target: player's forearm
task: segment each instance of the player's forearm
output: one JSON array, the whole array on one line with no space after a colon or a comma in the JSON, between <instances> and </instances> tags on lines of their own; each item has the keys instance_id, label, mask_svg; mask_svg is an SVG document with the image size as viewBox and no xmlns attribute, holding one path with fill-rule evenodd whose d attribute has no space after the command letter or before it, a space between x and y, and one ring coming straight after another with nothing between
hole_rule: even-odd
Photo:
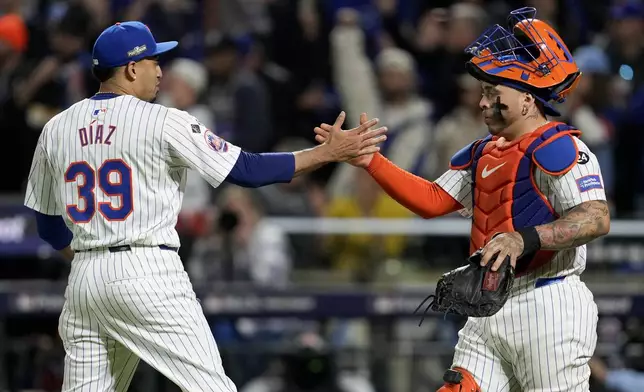
<instances>
[{"instance_id":1,"label":"player's forearm","mask_svg":"<svg viewBox=\"0 0 644 392\"><path fill-rule=\"evenodd\" d=\"M60 252L65 258L69 260L73 259L73 252L70 247L71 242L73 238L73 234L67 227L62 216L48 215L35 211L37 230L40 238L48 243L56 250Z\"/></svg>"},{"instance_id":2,"label":"player's forearm","mask_svg":"<svg viewBox=\"0 0 644 392\"><path fill-rule=\"evenodd\" d=\"M295 159L293 153L249 153L241 150L240 155L225 180L227 182L244 187L254 188L277 183L287 183L291 181L294 176L295 166Z\"/></svg>"},{"instance_id":3,"label":"player's forearm","mask_svg":"<svg viewBox=\"0 0 644 392\"><path fill-rule=\"evenodd\" d=\"M536 227L542 249L549 250L560 250L577 247L585 244L608 233L610 229L610 218L609 209L606 201L596 200L585 202L573 208L563 216L551 223L542 225Z\"/></svg>"},{"instance_id":4,"label":"player's forearm","mask_svg":"<svg viewBox=\"0 0 644 392\"><path fill-rule=\"evenodd\" d=\"M463 206L438 185L408 172L397 166L380 154L376 154L367 169L370 174L388 195L406 208L418 215L424 218L430 218L442 216L461 209Z\"/></svg>"},{"instance_id":5,"label":"player's forearm","mask_svg":"<svg viewBox=\"0 0 644 392\"><path fill-rule=\"evenodd\" d=\"M295 158L295 168L294 177L317 169L332 161L325 145L321 145L308 149L295 152L293 154Z\"/></svg>"},{"instance_id":6,"label":"player's forearm","mask_svg":"<svg viewBox=\"0 0 644 392\"><path fill-rule=\"evenodd\" d=\"M238 159L226 178L226 182L240 186L253 188L278 183L286 183L291 181L295 177L303 173L314 170L333 160L333 154L329 154L326 147L319 146L313 148L292 153L250 153L242 151Z\"/></svg>"}]
</instances>

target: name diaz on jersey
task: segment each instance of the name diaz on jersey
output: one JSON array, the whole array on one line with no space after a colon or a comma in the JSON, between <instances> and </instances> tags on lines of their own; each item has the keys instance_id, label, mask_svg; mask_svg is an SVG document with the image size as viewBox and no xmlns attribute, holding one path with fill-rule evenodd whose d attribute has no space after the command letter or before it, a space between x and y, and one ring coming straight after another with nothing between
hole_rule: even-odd
<instances>
[{"instance_id":1,"label":"name diaz on jersey","mask_svg":"<svg viewBox=\"0 0 644 392\"><path fill-rule=\"evenodd\" d=\"M106 128L103 124L97 123L97 120L93 120L88 127L84 127L79 129L78 131L80 143L82 147L98 144L111 145L111 140L112 136L116 130L116 126L112 125L107 125L107 130L105 133L105 128Z\"/></svg>"}]
</instances>

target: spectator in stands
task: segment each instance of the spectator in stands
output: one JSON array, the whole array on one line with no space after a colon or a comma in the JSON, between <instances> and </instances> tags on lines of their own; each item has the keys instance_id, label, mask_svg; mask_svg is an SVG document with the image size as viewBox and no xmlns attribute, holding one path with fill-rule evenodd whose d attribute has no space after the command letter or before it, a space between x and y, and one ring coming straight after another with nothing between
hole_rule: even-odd
<instances>
[{"instance_id":1,"label":"spectator in stands","mask_svg":"<svg viewBox=\"0 0 644 392\"><path fill-rule=\"evenodd\" d=\"M64 349L62 348L58 337L53 337L49 335L41 334L35 337L37 350L35 353L34 364L35 371L33 370L26 375L34 381L33 389L51 392L59 390L60 386L63 382L64 372L64 367L61 363L60 358L64 356Z\"/></svg>"},{"instance_id":2,"label":"spectator in stands","mask_svg":"<svg viewBox=\"0 0 644 392\"><path fill-rule=\"evenodd\" d=\"M434 102L434 118L439 119L458 105L458 88L457 77L465 71L463 65L469 57L463 52L467 45L474 41L482 31L488 17L482 6L471 2L458 1L450 3L449 8L430 8L419 17L416 30L409 33L404 30L395 7L381 7L383 14L383 24L386 32L396 45L412 54L418 62L421 75L422 94ZM384 1L380 4L385 4L389 1Z\"/></svg>"},{"instance_id":3,"label":"spectator in stands","mask_svg":"<svg viewBox=\"0 0 644 392\"><path fill-rule=\"evenodd\" d=\"M207 16L208 24L209 29L214 30L214 29L233 36L238 36L252 34L267 34L271 29L273 22L268 13L268 8L272 2L268 1L243 0L217 0L210 1L209 10L211 14Z\"/></svg>"},{"instance_id":4,"label":"spectator in stands","mask_svg":"<svg viewBox=\"0 0 644 392\"><path fill-rule=\"evenodd\" d=\"M90 15L92 22L88 29L88 33L90 37L97 36L107 27L112 23L113 17L112 9L111 7L114 2L111 0L81 0L79 1ZM158 42L162 40L157 37ZM154 29L152 30L156 31L158 30Z\"/></svg>"},{"instance_id":5,"label":"spectator in stands","mask_svg":"<svg viewBox=\"0 0 644 392\"><path fill-rule=\"evenodd\" d=\"M289 114L292 125L290 136L303 137L312 140L310 129L331 118L339 111L338 102L330 76L328 28L322 9L331 2L313 0L301 1L274 1L270 6L271 15L274 22L271 34L266 40L266 51L274 62L287 69L291 75L292 91L286 90L286 97L280 96L278 105L285 99L289 101L294 94L294 110ZM327 178L332 165L314 173L315 177L321 174ZM276 129L274 134L280 139L286 136L282 133L282 129Z\"/></svg>"},{"instance_id":6,"label":"spectator in stands","mask_svg":"<svg viewBox=\"0 0 644 392\"><path fill-rule=\"evenodd\" d=\"M416 66L413 57L406 51L393 47L383 49L378 55L374 66L367 56L364 34L360 26L359 14L354 9L340 9L338 16L338 22L331 34L335 83L340 95L343 107L347 110L349 124L357 124L360 113L366 112L379 117L388 128L388 139L381 148L381 152L402 168L417 173L425 166L427 154L431 154L432 125L430 121L432 110L431 103L417 94L416 87ZM345 196L360 169L348 165L339 165L330 181L329 191L332 196Z\"/></svg>"},{"instance_id":7,"label":"spectator in stands","mask_svg":"<svg viewBox=\"0 0 644 392\"><path fill-rule=\"evenodd\" d=\"M609 104L609 89L610 63L607 55L602 49L596 46L589 45L577 48L573 55L583 75L575 92L568 97L562 113L566 122L578 128L583 132L581 138L597 156L601 165L604 182L604 187L609 198L613 197L613 161L612 124L604 117L604 113Z\"/></svg>"},{"instance_id":8,"label":"spectator in stands","mask_svg":"<svg viewBox=\"0 0 644 392\"><path fill-rule=\"evenodd\" d=\"M289 183L278 184L257 188L256 191L264 211L268 216L287 217L318 217L323 215L326 207L326 198L323 187L312 181L310 175L303 175L295 178ZM301 269L310 266L319 266L321 249L317 236L312 234L293 234L289 236L293 251L293 257ZM280 152L295 151L312 147L315 145L303 139L293 138L283 140L276 145L274 152Z\"/></svg>"},{"instance_id":9,"label":"spectator in stands","mask_svg":"<svg viewBox=\"0 0 644 392\"><path fill-rule=\"evenodd\" d=\"M281 368L271 373L269 372L252 380L239 390L241 392L374 392L375 388L368 379L355 372L342 371L338 368L337 363L322 337L314 333L308 332L296 336L295 343L287 344L287 352L281 356Z\"/></svg>"},{"instance_id":10,"label":"spectator in stands","mask_svg":"<svg viewBox=\"0 0 644 392\"><path fill-rule=\"evenodd\" d=\"M264 151L270 147L272 133L269 94L265 84L254 72L243 66L242 55L235 42L231 37L212 33L207 39L211 42L207 43L205 64L209 72L209 86L207 102L214 112L217 133L247 151L254 152Z\"/></svg>"},{"instance_id":11,"label":"spectator in stands","mask_svg":"<svg viewBox=\"0 0 644 392\"><path fill-rule=\"evenodd\" d=\"M59 7L60 16L53 11L45 26L44 35L38 36L38 27L30 42L30 49L22 62L12 90L13 98L18 121L23 122L22 126L11 129L10 133L18 133L20 151L16 173L26 180L29 168L28 157L32 155L42 128L46 122L70 104L86 97L88 93L87 82L90 78L89 65L90 59L85 49L88 27L91 23L91 19L81 3L51 5L52 11Z\"/></svg>"},{"instance_id":12,"label":"spectator in stands","mask_svg":"<svg viewBox=\"0 0 644 392\"><path fill-rule=\"evenodd\" d=\"M611 9L609 22L610 42L607 48L608 55L610 59L611 69L614 74L619 74L630 68L633 82L636 86L640 86L644 81L644 45L640 39L644 31L644 6L639 0L626 0L628 1L617 2Z\"/></svg>"},{"instance_id":13,"label":"spectator in stands","mask_svg":"<svg viewBox=\"0 0 644 392\"><path fill-rule=\"evenodd\" d=\"M48 30L49 45L47 55L38 62L26 78L20 82L15 91L15 98L18 105L27 109L28 124L39 132L43 125L56 114L73 103L85 98L90 92L85 84L90 64L86 49L88 34L91 22L90 15L81 4L70 4L60 19L53 20L51 26Z\"/></svg>"},{"instance_id":14,"label":"spectator in stands","mask_svg":"<svg viewBox=\"0 0 644 392\"><path fill-rule=\"evenodd\" d=\"M607 47L612 72L620 77L632 93L625 109L619 116L616 126L614 155L615 159L615 215L619 218L632 218L640 207L638 203L642 190L641 182L632 180L635 178L642 178L642 147L644 140L641 130L644 125L644 118L642 112L644 105L644 45L641 38L644 33L644 5L637 1L630 0L611 7L610 32L610 41Z\"/></svg>"},{"instance_id":15,"label":"spectator in stands","mask_svg":"<svg viewBox=\"0 0 644 392\"><path fill-rule=\"evenodd\" d=\"M157 101L164 105L186 111L197 118L206 128L214 129L214 116L208 107L199 103L199 98L205 91L207 87L208 75L205 67L197 61L185 58L175 59L170 63L164 75L160 92ZM187 263L190 258L194 243L198 238L210 233L213 223L212 188L199 174L189 170L187 175L184 198L179 216L177 228L181 241L180 255L183 262Z\"/></svg>"},{"instance_id":16,"label":"spectator in stands","mask_svg":"<svg viewBox=\"0 0 644 392\"><path fill-rule=\"evenodd\" d=\"M380 238L376 235L364 234L352 234L350 235L333 235L327 238L325 249L331 257L333 269L351 271L355 280L363 282L369 282L373 280L378 272L382 261L388 258L400 258L406 246L405 236L389 235ZM377 184L365 170L357 171L350 188L350 194L336 196L329 202L327 216L334 218L411 218L411 213L403 208L381 190Z\"/></svg>"},{"instance_id":17,"label":"spectator in stands","mask_svg":"<svg viewBox=\"0 0 644 392\"><path fill-rule=\"evenodd\" d=\"M198 118L201 123L210 129L215 129L215 121L213 113L209 107L201 102L201 97L206 93L208 85L208 72L204 65L194 60L186 58L179 58L171 62L165 70L160 93L157 100L160 104L186 111Z\"/></svg>"},{"instance_id":18,"label":"spectator in stands","mask_svg":"<svg viewBox=\"0 0 644 392\"><path fill-rule=\"evenodd\" d=\"M173 40L180 40L185 48L180 48L175 52L169 52L167 56L161 56L161 62L170 61L191 48L194 38L191 33L197 31L201 33L201 24L198 18L203 17L202 12L199 8L199 1L193 0L117 0L112 2L117 4L121 3L121 7L117 7L116 20L138 20L144 22L155 34L157 42Z\"/></svg>"},{"instance_id":19,"label":"spectator in stands","mask_svg":"<svg viewBox=\"0 0 644 392\"><path fill-rule=\"evenodd\" d=\"M219 194L217 204L219 215L216 234L208 238L200 239L196 245L193 259L189 264L191 276L196 284L203 283L211 284L221 281L231 282L271 289L285 289L290 285L293 260L288 237L283 230L267 221L255 194L250 189L229 185ZM259 344L276 341L285 333L300 329L301 320L292 321L284 318L272 318L259 320L240 318L233 321L223 320L216 322L213 326L213 333L219 345L224 347L230 343L244 341ZM244 371L256 376L265 367L266 355L259 354L245 360Z\"/></svg>"},{"instance_id":20,"label":"spectator in stands","mask_svg":"<svg viewBox=\"0 0 644 392\"><path fill-rule=\"evenodd\" d=\"M12 99L12 93L11 89L15 74L22 58L22 54L27 50L28 38L28 30L21 16L17 14L9 13L0 16L0 105Z\"/></svg>"},{"instance_id":21,"label":"spectator in stands","mask_svg":"<svg viewBox=\"0 0 644 392\"><path fill-rule=\"evenodd\" d=\"M557 31L569 48L573 49L589 40L585 27L588 24L586 19L590 9L596 5L590 2L583 4L583 12L561 12L564 8L561 7L567 3L557 0L526 0L525 6L533 7L537 9L537 18L545 21Z\"/></svg>"},{"instance_id":22,"label":"spectator in stands","mask_svg":"<svg viewBox=\"0 0 644 392\"><path fill-rule=\"evenodd\" d=\"M612 392L630 392L640 390L644 384L644 372L640 372L630 369L609 369L606 365L599 357L594 357L588 362L591 370L591 377L607 388Z\"/></svg>"},{"instance_id":23,"label":"spectator in stands","mask_svg":"<svg viewBox=\"0 0 644 392\"><path fill-rule=\"evenodd\" d=\"M296 125L296 98L298 93L296 81L293 73L289 70L273 61L269 56L268 49L265 43L259 40L255 40L252 44L246 60L246 63L251 71L256 73L266 86L269 95L271 119L272 139L271 144L286 138L297 137L298 134L303 132ZM310 135L305 135L306 139L310 139ZM304 129L310 129L310 127L301 127Z\"/></svg>"},{"instance_id":24,"label":"spectator in stands","mask_svg":"<svg viewBox=\"0 0 644 392\"><path fill-rule=\"evenodd\" d=\"M486 125L482 120L482 116L479 104L481 96L480 82L468 74L461 74L457 80L460 94L459 97L459 105L440 120L436 126L436 130L434 155L436 164L435 169L430 177L433 179L437 178L449 168L448 165L451 157L463 147L475 140L487 136L488 132Z\"/></svg>"},{"instance_id":25,"label":"spectator in stands","mask_svg":"<svg viewBox=\"0 0 644 392\"><path fill-rule=\"evenodd\" d=\"M14 97L16 84L20 77L21 68L23 63L23 53L27 50L28 40L28 30L21 16L11 13L0 16L0 132L7 144L18 149L18 154L21 158L16 162L12 154L2 154L1 162L4 167L13 168L5 173L0 190L4 192L19 192L22 187L22 181L26 178L30 165L27 158L34 148L24 139L31 140L24 134L28 132L24 110L17 105Z\"/></svg>"},{"instance_id":26,"label":"spectator in stands","mask_svg":"<svg viewBox=\"0 0 644 392\"><path fill-rule=\"evenodd\" d=\"M251 281L256 285L270 287L285 287L289 284L292 265L291 246L283 230L265 220L261 206L251 192L245 188L230 187L222 197L222 207L224 211L228 211L236 215L238 219L238 224L233 233L233 241L235 246L233 256L236 270L246 270Z\"/></svg>"},{"instance_id":27,"label":"spectator in stands","mask_svg":"<svg viewBox=\"0 0 644 392\"><path fill-rule=\"evenodd\" d=\"M230 185L219 194L217 203L218 221L215 235L201 240L195 245L194 263L190 263L191 274L196 282L213 281L226 281L247 282L254 285L270 287L284 287L289 284L292 265L292 256L290 244L287 236L282 229L268 222L255 193L246 188Z\"/></svg>"}]
</instances>

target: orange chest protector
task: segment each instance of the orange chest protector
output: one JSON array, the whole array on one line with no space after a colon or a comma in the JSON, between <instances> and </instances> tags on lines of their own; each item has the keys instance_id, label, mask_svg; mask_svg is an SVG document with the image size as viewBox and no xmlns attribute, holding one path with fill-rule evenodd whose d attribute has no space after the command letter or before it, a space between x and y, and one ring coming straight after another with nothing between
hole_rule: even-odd
<instances>
[{"instance_id":1,"label":"orange chest protector","mask_svg":"<svg viewBox=\"0 0 644 392\"><path fill-rule=\"evenodd\" d=\"M505 146L499 147L492 136L476 141L454 155L450 163L452 169L463 170L470 169L472 179L473 217L471 232L470 254L480 249L497 233L516 231L523 228L549 223L558 218L557 214L535 180L534 174L537 167L550 175L561 175L567 172L577 163L578 151L573 137L582 134L579 130L565 124L550 122L531 133ZM516 275L521 275L536 269L551 260L554 255L554 251L539 251L533 254L526 255L517 262Z\"/></svg>"}]
</instances>

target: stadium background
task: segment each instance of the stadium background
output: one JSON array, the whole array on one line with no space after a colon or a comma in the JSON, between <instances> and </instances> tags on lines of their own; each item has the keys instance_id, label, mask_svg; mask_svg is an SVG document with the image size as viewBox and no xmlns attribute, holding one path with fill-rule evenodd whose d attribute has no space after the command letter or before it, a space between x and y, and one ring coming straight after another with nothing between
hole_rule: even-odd
<instances>
[{"instance_id":1,"label":"stadium background","mask_svg":"<svg viewBox=\"0 0 644 392\"><path fill-rule=\"evenodd\" d=\"M55 329L69 266L38 238L31 214L22 207L23 191L35 143L45 122L72 103L96 92L97 85L89 74L91 45L98 33L112 22L137 19L147 22L158 40L180 40L180 49L162 59L164 78L159 102L191 112L230 141L250 151L288 151L313 145L313 126L333 120L341 108L348 111L350 125L355 125L361 110L379 118L391 131L383 153L400 165L431 180L445 170L450 155L486 130L478 115L479 86L464 73L462 50L491 22L502 22L508 10L525 5L536 6L539 16L557 27L585 74L578 90L564 105L565 120L585 131L582 138L600 158L614 222L610 236L591 244L585 277L600 307L599 342L593 364L593 392L615 390L631 381L630 391L644 390L644 271L643 174L644 42L644 6L634 1L536 0L532 1L328 0L0 0L0 132L6 151L1 156L0 251L0 391L59 391L64 355ZM461 264L466 256L468 222L453 216L437 221L418 220L381 193L369 176L345 166L330 166L292 183L251 190L229 187L213 190L192 174L178 228L182 237L182 256L209 318L228 371L242 391L341 391L416 392L436 390L451 357L461 319L429 314L420 328L413 309L432 289L439 274ZM130 391L174 391L179 390L142 363Z\"/></svg>"}]
</instances>

